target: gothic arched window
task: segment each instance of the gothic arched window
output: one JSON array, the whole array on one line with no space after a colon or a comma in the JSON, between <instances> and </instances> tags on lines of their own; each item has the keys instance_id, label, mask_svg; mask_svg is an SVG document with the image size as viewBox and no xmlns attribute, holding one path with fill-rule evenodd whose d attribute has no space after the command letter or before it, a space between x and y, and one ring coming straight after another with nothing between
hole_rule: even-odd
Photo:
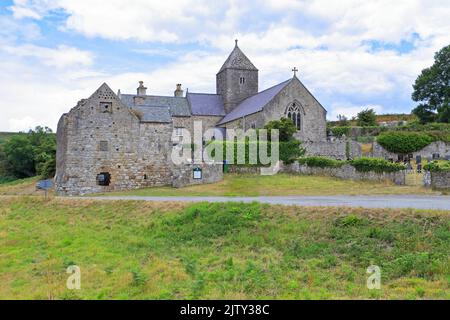
<instances>
[{"instance_id":1,"label":"gothic arched window","mask_svg":"<svg viewBox=\"0 0 450 320\"><path fill-rule=\"evenodd\" d=\"M286 112L287 118L291 119L298 130L301 130L301 108L299 104L294 102L295 103L290 104L287 109Z\"/></svg>"}]
</instances>

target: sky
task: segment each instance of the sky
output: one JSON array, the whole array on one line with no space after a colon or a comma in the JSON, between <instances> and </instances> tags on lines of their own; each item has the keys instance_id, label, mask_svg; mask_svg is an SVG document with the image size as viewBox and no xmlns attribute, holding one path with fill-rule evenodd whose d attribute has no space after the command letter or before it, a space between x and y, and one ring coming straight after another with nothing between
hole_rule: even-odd
<instances>
[{"instance_id":1,"label":"sky","mask_svg":"<svg viewBox=\"0 0 450 320\"><path fill-rule=\"evenodd\" d=\"M366 108L374 108L377 113L409 113L415 104L411 99L412 85L421 70L432 65L434 53L450 43L450 0L304 0L229 0L157 0L0 0L0 131L25 131L38 125L47 126L55 130L59 117L76 105L77 101L88 97L105 81L115 92L120 88L122 93L134 93L141 79L148 88L148 94L173 95L176 83L180 83L191 92L215 93L215 76L234 46L234 39L239 39L239 46L259 70L260 91L292 77L292 68L297 67L300 71L297 75L328 111L327 118L334 121L339 113L351 117Z\"/></svg>"}]
</instances>

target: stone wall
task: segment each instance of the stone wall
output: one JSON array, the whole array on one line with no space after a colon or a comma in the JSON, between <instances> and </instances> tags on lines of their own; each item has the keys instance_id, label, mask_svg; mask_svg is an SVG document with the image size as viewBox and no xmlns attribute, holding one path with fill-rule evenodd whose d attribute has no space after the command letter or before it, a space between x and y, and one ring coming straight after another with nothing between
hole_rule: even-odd
<instances>
[{"instance_id":1,"label":"stone wall","mask_svg":"<svg viewBox=\"0 0 450 320\"><path fill-rule=\"evenodd\" d=\"M105 83L88 99L82 100L68 113L63 115L58 123L57 140L57 168L55 186L58 195L78 195L140 188L144 187L173 185L173 177L183 176L182 169L175 169L171 160L173 123L155 123L141 122L117 97ZM209 167L205 171L205 179L193 181L184 178L180 184L192 183L196 184L219 180L222 170L220 166L220 173L210 173ZM109 173L111 178L109 186L98 185L97 176L102 173ZM179 119L181 123L187 119Z\"/></svg>"},{"instance_id":2,"label":"stone wall","mask_svg":"<svg viewBox=\"0 0 450 320\"><path fill-rule=\"evenodd\" d=\"M175 166L173 170L173 175L172 186L178 188L190 185L204 184L209 183L214 183L223 180L223 164L208 164L204 163L200 165L190 164L186 164ZM202 179L194 179L193 172L194 168L202 168Z\"/></svg>"},{"instance_id":3,"label":"stone wall","mask_svg":"<svg viewBox=\"0 0 450 320\"><path fill-rule=\"evenodd\" d=\"M439 154L441 158L445 158L445 156L450 155L450 144L441 141L437 141L432 143L421 150L416 152L412 153L414 159L417 155L421 155L423 159L432 159L433 154ZM372 156L375 157L387 159L394 159L395 162L398 158L398 154L393 153L388 151L375 141L373 144L373 149Z\"/></svg>"},{"instance_id":4,"label":"stone wall","mask_svg":"<svg viewBox=\"0 0 450 320\"><path fill-rule=\"evenodd\" d=\"M431 187L437 189L450 189L450 171L441 171L437 172L431 172Z\"/></svg>"},{"instance_id":5,"label":"stone wall","mask_svg":"<svg viewBox=\"0 0 450 320\"><path fill-rule=\"evenodd\" d=\"M344 179L353 180L363 180L383 182L384 181L389 181L393 182L398 185L405 185L406 181L406 172L404 171L389 173L390 172L380 173L371 171L369 172L360 172L356 170L353 166L346 164L338 168L331 168L309 167L306 165L300 165L297 161L292 164L282 166L281 172L308 175L330 176Z\"/></svg>"},{"instance_id":6,"label":"stone wall","mask_svg":"<svg viewBox=\"0 0 450 320\"><path fill-rule=\"evenodd\" d=\"M229 173L238 174L258 174L258 176L261 172L261 167L259 166L249 166L233 165L229 165L228 170Z\"/></svg>"},{"instance_id":7,"label":"stone wall","mask_svg":"<svg viewBox=\"0 0 450 320\"><path fill-rule=\"evenodd\" d=\"M344 160L357 158L362 156L361 146L358 142L351 140L337 139L333 141L330 141L304 142L302 145L306 150L306 156L320 156L332 158L339 160Z\"/></svg>"}]
</instances>

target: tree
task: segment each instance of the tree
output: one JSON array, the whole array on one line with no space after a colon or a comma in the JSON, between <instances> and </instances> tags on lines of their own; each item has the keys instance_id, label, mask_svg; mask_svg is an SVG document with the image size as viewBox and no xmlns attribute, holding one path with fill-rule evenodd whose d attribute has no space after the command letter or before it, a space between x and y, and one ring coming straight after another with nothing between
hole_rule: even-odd
<instances>
[{"instance_id":1,"label":"tree","mask_svg":"<svg viewBox=\"0 0 450 320\"><path fill-rule=\"evenodd\" d=\"M360 126L374 126L377 124L376 121L376 114L374 110L372 109L366 109L358 113L357 118L357 125Z\"/></svg>"},{"instance_id":2,"label":"tree","mask_svg":"<svg viewBox=\"0 0 450 320\"><path fill-rule=\"evenodd\" d=\"M415 101L420 103L412 112L419 118L422 123L435 122L441 122L450 123L450 45L448 45L435 54L434 60L435 60L434 64L430 67L423 70L416 80L413 88L412 99Z\"/></svg>"},{"instance_id":3,"label":"tree","mask_svg":"<svg viewBox=\"0 0 450 320\"><path fill-rule=\"evenodd\" d=\"M269 138L270 136L270 130L275 129L279 129L279 153L280 159L285 163L291 163L296 160L300 157L305 154L306 150L301 147L301 142L293 137L294 133L298 130L291 119L281 118L280 120L276 120L268 122L264 128L268 130Z\"/></svg>"},{"instance_id":4,"label":"tree","mask_svg":"<svg viewBox=\"0 0 450 320\"><path fill-rule=\"evenodd\" d=\"M350 124L348 118L344 115L339 114L337 117L338 119L338 126L349 126Z\"/></svg>"},{"instance_id":5,"label":"tree","mask_svg":"<svg viewBox=\"0 0 450 320\"><path fill-rule=\"evenodd\" d=\"M264 128L268 130L269 138L270 136L270 130L273 129L278 129L279 131L279 140L284 142L289 141L294 139L293 135L297 130L296 126L295 125L291 119L283 118L279 119L281 120L274 120L267 123Z\"/></svg>"},{"instance_id":6,"label":"tree","mask_svg":"<svg viewBox=\"0 0 450 320\"><path fill-rule=\"evenodd\" d=\"M31 130L26 134L15 135L3 144L0 153L0 176L13 176L17 178L22 178L40 175L46 178L52 177L55 173L56 143L56 138L51 129L37 126L35 130Z\"/></svg>"}]
</instances>

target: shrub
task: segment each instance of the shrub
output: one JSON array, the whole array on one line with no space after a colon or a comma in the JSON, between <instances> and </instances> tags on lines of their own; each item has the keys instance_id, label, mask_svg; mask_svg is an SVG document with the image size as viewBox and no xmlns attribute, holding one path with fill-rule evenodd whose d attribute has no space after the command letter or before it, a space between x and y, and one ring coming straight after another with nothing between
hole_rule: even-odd
<instances>
[{"instance_id":1,"label":"shrub","mask_svg":"<svg viewBox=\"0 0 450 320\"><path fill-rule=\"evenodd\" d=\"M383 159L375 158L364 158L364 157L348 161L354 167L355 167L357 171L364 172L372 171L379 172L395 172L407 169L403 164L392 163Z\"/></svg>"},{"instance_id":2,"label":"shrub","mask_svg":"<svg viewBox=\"0 0 450 320\"><path fill-rule=\"evenodd\" d=\"M312 156L314 157L309 157L299 158L298 161L301 164L305 164L310 167L318 167L322 168L331 167L339 167L346 163L344 161L340 161L329 158L324 157Z\"/></svg>"},{"instance_id":3,"label":"shrub","mask_svg":"<svg viewBox=\"0 0 450 320\"><path fill-rule=\"evenodd\" d=\"M330 129L333 135L337 137L341 137L345 134L347 136L349 135L351 127L349 126L340 126L338 127L331 127Z\"/></svg>"},{"instance_id":4,"label":"shrub","mask_svg":"<svg viewBox=\"0 0 450 320\"><path fill-rule=\"evenodd\" d=\"M372 109L366 109L358 113L357 118L357 125L360 126L375 126L376 124L376 114L374 110Z\"/></svg>"},{"instance_id":5,"label":"shrub","mask_svg":"<svg viewBox=\"0 0 450 320\"><path fill-rule=\"evenodd\" d=\"M418 151L422 149L434 141L436 140L429 135L425 133L413 132L388 132L382 134L377 138L377 142L383 147L390 152L406 154Z\"/></svg>"},{"instance_id":6,"label":"shrub","mask_svg":"<svg viewBox=\"0 0 450 320\"><path fill-rule=\"evenodd\" d=\"M450 161L445 161L447 162L440 163L436 161L434 161L425 165L423 168L425 170L433 172L450 171Z\"/></svg>"},{"instance_id":7,"label":"shrub","mask_svg":"<svg viewBox=\"0 0 450 320\"><path fill-rule=\"evenodd\" d=\"M285 142L280 142L279 145L279 157L284 163L288 164L293 162L296 160L305 153L305 149L301 147L301 142L297 140L293 140Z\"/></svg>"}]
</instances>

